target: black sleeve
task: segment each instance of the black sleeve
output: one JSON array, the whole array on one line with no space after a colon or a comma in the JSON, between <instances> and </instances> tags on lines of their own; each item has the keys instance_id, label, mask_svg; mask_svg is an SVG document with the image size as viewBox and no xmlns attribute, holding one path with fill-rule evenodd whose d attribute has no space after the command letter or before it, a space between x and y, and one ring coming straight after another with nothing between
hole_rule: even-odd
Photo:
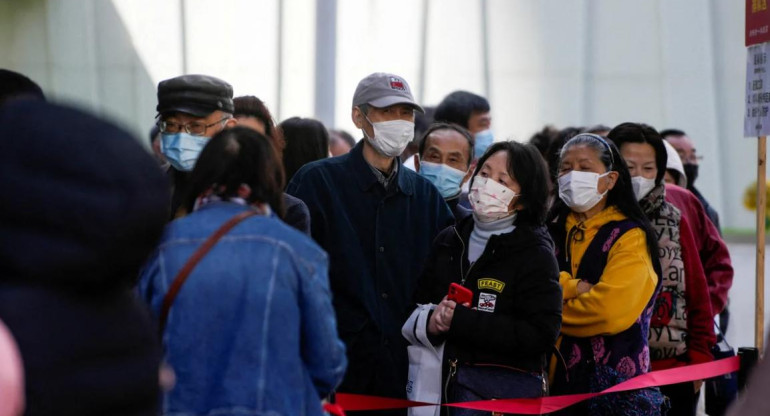
<instances>
[{"instance_id":1,"label":"black sleeve","mask_svg":"<svg viewBox=\"0 0 770 416\"><path fill-rule=\"evenodd\" d=\"M513 354L517 353L536 354L548 352L553 346L559 334L561 323L562 295L558 280L558 268L555 256L544 247L540 246L520 258L518 264L510 266L518 269L516 276L518 288L514 301L521 305L516 315L509 315L484 312L463 307L456 307L448 335L452 342L470 349L483 349L502 354Z\"/></svg>"}]
</instances>

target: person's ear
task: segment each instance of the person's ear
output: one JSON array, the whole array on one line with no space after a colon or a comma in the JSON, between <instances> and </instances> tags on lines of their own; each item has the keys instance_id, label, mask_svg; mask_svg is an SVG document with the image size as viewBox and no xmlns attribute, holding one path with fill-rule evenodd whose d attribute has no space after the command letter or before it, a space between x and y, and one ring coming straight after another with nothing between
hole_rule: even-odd
<instances>
[{"instance_id":1,"label":"person's ear","mask_svg":"<svg viewBox=\"0 0 770 416\"><path fill-rule=\"evenodd\" d=\"M224 128L230 128L234 127L238 125L238 120L235 118L229 118L226 122Z\"/></svg>"},{"instance_id":2,"label":"person's ear","mask_svg":"<svg viewBox=\"0 0 770 416\"><path fill-rule=\"evenodd\" d=\"M616 184L619 177L619 173L616 171L612 171L606 176L609 181L607 189L608 191L614 188L615 184Z\"/></svg>"},{"instance_id":3,"label":"person's ear","mask_svg":"<svg viewBox=\"0 0 770 416\"><path fill-rule=\"evenodd\" d=\"M362 129L363 127L364 120L364 116L359 107L353 107L352 110L351 116L352 120L358 129Z\"/></svg>"}]
</instances>

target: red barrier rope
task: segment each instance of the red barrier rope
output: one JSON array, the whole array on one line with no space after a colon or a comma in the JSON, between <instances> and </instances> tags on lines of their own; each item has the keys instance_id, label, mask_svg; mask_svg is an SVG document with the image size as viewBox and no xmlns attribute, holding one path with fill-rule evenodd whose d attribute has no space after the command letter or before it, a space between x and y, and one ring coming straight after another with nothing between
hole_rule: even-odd
<instances>
[{"instance_id":1,"label":"red barrier rope","mask_svg":"<svg viewBox=\"0 0 770 416\"><path fill-rule=\"evenodd\" d=\"M618 392L706 379L737 371L740 366L740 358L736 356L712 362L651 372L633 378L600 392L574 395L554 396L532 399L506 399L445 404L444 406L508 413L529 414L540 414L558 411L582 401L602 395ZM379 410L423 406L434 406L438 404L411 401L407 400L342 393L336 395L337 403L346 411Z\"/></svg>"}]
</instances>

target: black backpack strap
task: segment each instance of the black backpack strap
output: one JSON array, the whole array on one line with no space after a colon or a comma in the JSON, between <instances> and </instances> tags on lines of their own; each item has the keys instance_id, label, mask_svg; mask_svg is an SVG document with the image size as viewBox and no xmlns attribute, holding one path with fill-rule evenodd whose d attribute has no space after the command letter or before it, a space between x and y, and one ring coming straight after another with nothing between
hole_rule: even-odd
<instances>
[{"instance_id":1,"label":"black backpack strap","mask_svg":"<svg viewBox=\"0 0 770 416\"><path fill-rule=\"evenodd\" d=\"M634 221L626 218L625 220L613 221L606 224L601 227L589 245L584 254L575 277L595 285L598 282L607 262L609 252L614 244L629 230L640 227L640 225ZM589 261L584 260L589 259Z\"/></svg>"}]
</instances>

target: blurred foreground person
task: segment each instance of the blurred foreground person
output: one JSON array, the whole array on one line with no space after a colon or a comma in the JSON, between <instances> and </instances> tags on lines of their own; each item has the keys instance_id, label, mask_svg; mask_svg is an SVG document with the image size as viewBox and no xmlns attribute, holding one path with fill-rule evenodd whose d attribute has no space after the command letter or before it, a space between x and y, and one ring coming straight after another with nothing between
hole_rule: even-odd
<instances>
[{"instance_id":1,"label":"blurred foreground person","mask_svg":"<svg viewBox=\"0 0 770 416\"><path fill-rule=\"evenodd\" d=\"M203 150L190 177L190 192L184 206L190 214L169 224L158 249L151 258L140 279L139 292L160 318L166 360L176 374L176 386L164 395L162 415L233 415L256 414L321 415L321 399L333 390L341 380L346 366L344 347L337 334L329 287L327 256L310 238L280 221L276 214L283 210L283 176L281 164L269 141L256 130L236 126L214 136ZM194 267L178 293L164 323L163 304L170 305L165 298L178 274L198 252L203 242L230 220L245 213L252 214L226 233Z\"/></svg>"},{"instance_id":2,"label":"blurred foreground person","mask_svg":"<svg viewBox=\"0 0 770 416\"><path fill-rule=\"evenodd\" d=\"M157 415L159 351L156 331L146 310L132 291L139 268L157 242L168 214L169 187L155 161L130 135L114 126L79 111L37 101L19 101L6 104L0 111L0 177L4 178L5 197L0 207L0 317L16 340L24 367L27 415Z\"/></svg>"}]
</instances>

